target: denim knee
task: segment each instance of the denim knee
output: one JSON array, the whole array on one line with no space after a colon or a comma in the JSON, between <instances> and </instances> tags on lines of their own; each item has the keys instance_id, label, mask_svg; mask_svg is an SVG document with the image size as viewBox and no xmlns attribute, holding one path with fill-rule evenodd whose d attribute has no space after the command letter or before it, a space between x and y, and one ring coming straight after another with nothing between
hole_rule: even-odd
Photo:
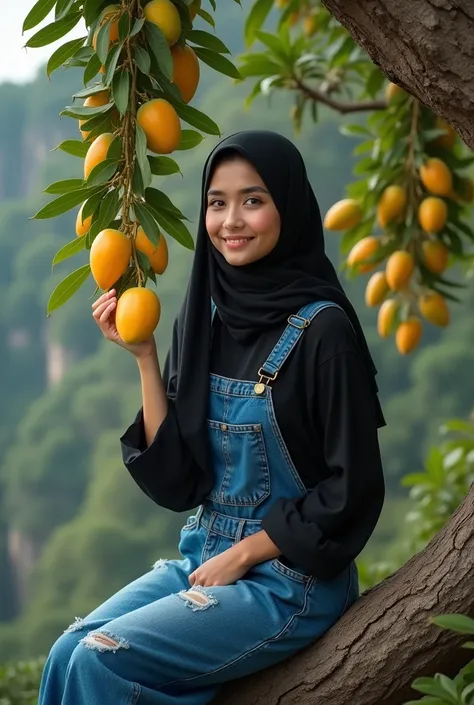
<instances>
[{"instance_id":1,"label":"denim knee","mask_svg":"<svg viewBox=\"0 0 474 705\"><path fill-rule=\"evenodd\" d=\"M47 659L57 664L63 664L65 668L67 666L72 655L80 640L83 636L83 634L79 632L70 632L66 631L58 638L51 648Z\"/></svg>"},{"instance_id":2,"label":"denim knee","mask_svg":"<svg viewBox=\"0 0 474 705\"><path fill-rule=\"evenodd\" d=\"M113 634L106 629L101 629L83 634L73 650L69 663L69 671L74 670L84 675L96 669L102 669L103 665L103 656L109 652L116 654L117 651L127 650L130 648L127 640ZM106 659L107 669L113 672L120 668L118 659ZM121 675L118 671L116 675Z\"/></svg>"}]
</instances>

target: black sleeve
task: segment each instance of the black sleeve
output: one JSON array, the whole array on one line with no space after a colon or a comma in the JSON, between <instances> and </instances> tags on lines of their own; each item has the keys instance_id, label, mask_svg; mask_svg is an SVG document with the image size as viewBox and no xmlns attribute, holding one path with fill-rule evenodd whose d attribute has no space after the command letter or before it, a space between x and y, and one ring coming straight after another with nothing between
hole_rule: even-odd
<instances>
[{"instance_id":1,"label":"black sleeve","mask_svg":"<svg viewBox=\"0 0 474 705\"><path fill-rule=\"evenodd\" d=\"M205 476L202 470L195 462L189 448L181 436L174 403L176 392L177 365L179 338L178 333L178 322L175 322L171 348L166 360L163 372L163 378L168 400L168 411L151 444L147 447L143 421L143 409L139 411L133 423L120 438L123 462L138 486L158 505L178 512L192 509L202 503L210 490L211 478Z\"/></svg>"},{"instance_id":2,"label":"black sleeve","mask_svg":"<svg viewBox=\"0 0 474 705\"><path fill-rule=\"evenodd\" d=\"M262 525L284 556L316 577L325 580L333 579L360 553L374 530L382 508L385 490L379 446L374 396L370 391L364 366L356 352L348 350L331 357L318 367L316 377L315 411L319 425L322 429L323 451L329 475L323 480L304 498L296 500L282 499L273 504Z\"/></svg>"}]
</instances>

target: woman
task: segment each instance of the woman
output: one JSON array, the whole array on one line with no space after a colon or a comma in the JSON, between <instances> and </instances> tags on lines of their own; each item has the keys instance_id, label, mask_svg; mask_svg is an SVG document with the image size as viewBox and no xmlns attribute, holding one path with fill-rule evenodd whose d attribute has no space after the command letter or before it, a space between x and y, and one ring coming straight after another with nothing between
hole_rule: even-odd
<instances>
[{"instance_id":1,"label":"woman","mask_svg":"<svg viewBox=\"0 0 474 705\"><path fill-rule=\"evenodd\" d=\"M320 213L299 152L288 140L272 132L241 132L222 141L208 157L203 176L201 212L194 263L185 301L175 325L172 344L162 379L154 340L128 347L118 336L114 322L116 291L105 293L94 304L94 317L105 336L136 356L141 377L143 409L121 439L125 465L141 489L159 505L179 512L200 506L182 530L179 547L183 560L158 560L154 569L123 589L85 619L76 621L54 645L44 672L39 704L102 705L200 705L210 702L223 682L260 670L297 652L327 631L359 596L354 561L373 531L383 505L384 484L376 429L384 423L377 395L375 371L358 319L325 255Z\"/></svg>"}]
</instances>

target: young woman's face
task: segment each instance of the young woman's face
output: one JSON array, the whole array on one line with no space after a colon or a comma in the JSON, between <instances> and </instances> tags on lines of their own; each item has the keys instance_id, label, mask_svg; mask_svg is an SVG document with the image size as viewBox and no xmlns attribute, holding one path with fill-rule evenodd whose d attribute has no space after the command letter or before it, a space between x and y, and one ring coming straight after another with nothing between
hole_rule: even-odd
<instances>
[{"instance_id":1,"label":"young woman's face","mask_svg":"<svg viewBox=\"0 0 474 705\"><path fill-rule=\"evenodd\" d=\"M240 266L252 263L262 258L273 250L277 243L280 233L280 216L272 199L261 178L251 164L241 157L236 157L219 165L215 170L209 186L207 196L206 227L211 242L231 266Z\"/></svg>"}]
</instances>

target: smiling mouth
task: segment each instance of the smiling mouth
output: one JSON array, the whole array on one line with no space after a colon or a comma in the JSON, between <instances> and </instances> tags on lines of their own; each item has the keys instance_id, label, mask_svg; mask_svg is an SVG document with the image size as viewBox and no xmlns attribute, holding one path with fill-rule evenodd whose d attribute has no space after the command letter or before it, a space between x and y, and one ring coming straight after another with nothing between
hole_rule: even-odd
<instances>
[{"instance_id":1,"label":"smiling mouth","mask_svg":"<svg viewBox=\"0 0 474 705\"><path fill-rule=\"evenodd\" d=\"M225 238L225 242L229 242L232 243L236 242L249 241L254 238L250 237L240 237L238 238Z\"/></svg>"},{"instance_id":2,"label":"smiling mouth","mask_svg":"<svg viewBox=\"0 0 474 705\"><path fill-rule=\"evenodd\" d=\"M254 237L236 237L232 238L222 238L227 248L232 249L238 249L244 247L254 239Z\"/></svg>"}]
</instances>

